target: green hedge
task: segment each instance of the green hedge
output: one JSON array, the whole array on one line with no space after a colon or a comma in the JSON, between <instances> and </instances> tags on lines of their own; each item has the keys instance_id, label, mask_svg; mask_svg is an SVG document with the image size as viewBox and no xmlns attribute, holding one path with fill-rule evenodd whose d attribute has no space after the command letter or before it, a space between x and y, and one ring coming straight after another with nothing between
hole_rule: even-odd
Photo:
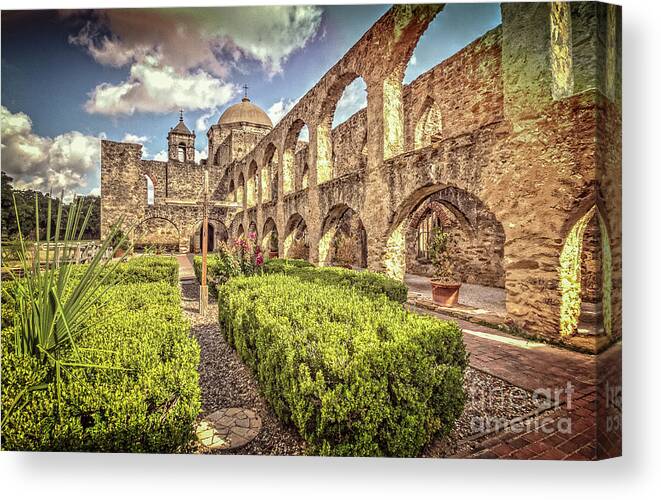
<instances>
[{"instance_id":1,"label":"green hedge","mask_svg":"<svg viewBox=\"0 0 661 500\"><path fill-rule=\"evenodd\" d=\"M189 334L190 327L181 310L179 288L170 285L167 279L152 283L135 283L115 286L109 291L107 305L89 311L89 327L78 340L78 347L102 351L86 351L87 359L94 364L123 367L124 371L94 368L75 368L66 376L61 388L62 404L58 411L55 383L49 384L46 390L28 393L25 407L14 412L4 424L2 435L2 449L10 450L136 452L174 452L187 451L194 438L195 421L200 409L200 393L198 381L199 345ZM2 407L3 417L21 389L43 380L49 367L40 366L30 356L17 356L13 350L13 330L3 308L2 355ZM136 279L156 278L165 275L161 267L150 264L132 277Z\"/></svg>"},{"instance_id":2,"label":"green hedge","mask_svg":"<svg viewBox=\"0 0 661 500\"><path fill-rule=\"evenodd\" d=\"M406 302L408 294L408 288L404 283L381 274L368 271L359 271L337 267L315 267L303 260L296 260L274 259L267 261L264 267L264 273L282 273L300 278L305 281L352 288L368 296L375 296L384 295L393 300L402 303Z\"/></svg>"},{"instance_id":3,"label":"green hedge","mask_svg":"<svg viewBox=\"0 0 661 500\"><path fill-rule=\"evenodd\" d=\"M293 276L270 275L234 279L219 288L219 318L221 329L229 342L255 373L263 391L279 418L294 425L308 444L308 451L314 454L352 456L417 456L433 436L447 434L462 411L465 397L462 386L467 357L461 331L456 324L408 313L398 304L384 297L368 297L358 291L316 282L307 282Z\"/></svg>"},{"instance_id":4,"label":"green hedge","mask_svg":"<svg viewBox=\"0 0 661 500\"><path fill-rule=\"evenodd\" d=\"M232 260L229 256L225 255L222 258L215 254L207 255L207 284L210 292L213 296L217 296L217 287L226 282L229 278L236 277L241 275L241 271L236 261ZM201 283L202 256L195 256L193 262L194 272L199 283Z\"/></svg>"}]
</instances>

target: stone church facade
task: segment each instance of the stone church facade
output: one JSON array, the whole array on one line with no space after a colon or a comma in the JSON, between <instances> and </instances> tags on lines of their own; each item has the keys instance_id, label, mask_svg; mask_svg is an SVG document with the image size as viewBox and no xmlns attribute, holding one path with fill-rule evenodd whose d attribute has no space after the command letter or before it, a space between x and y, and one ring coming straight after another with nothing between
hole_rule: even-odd
<instances>
[{"instance_id":1,"label":"stone church facade","mask_svg":"<svg viewBox=\"0 0 661 500\"><path fill-rule=\"evenodd\" d=\"M102 236L121 216L132 228L134 241L175 246L178 251L199 251L202 210L192 202L199 201L206 169L211 186L210 247L252 231L272 255L304 257L322 266L355 254L354 264L402 278L405 272L431 273L426 247L431 230L439 225L457 234L456 271L463 281L505 288L508 320L515 329L592 351L600 350L621 336L621 69L620 9L603 3L502 3L502 23L406 86L401 80L418 40L434 17L443 15L443 5L395 5L301 98L274 127L265 112L246 98L227 109L207 133L208 159L195 164L195 136L181 120L168 134L168 161L143 160L142 145L102 141L101 194ZM367 85L367 106L333 129L334 111L345 87L360 76ZM577 328L584 313L581 303L597 306L598 323L587 331ZM336 242L346 237L355 250L349 252ZM578 309L572 282L581 281ZM310 133L306 142L298 136L305 125ZM153 200L148 197L148 186L153 184Z\"/></svg>"}]
</instances>

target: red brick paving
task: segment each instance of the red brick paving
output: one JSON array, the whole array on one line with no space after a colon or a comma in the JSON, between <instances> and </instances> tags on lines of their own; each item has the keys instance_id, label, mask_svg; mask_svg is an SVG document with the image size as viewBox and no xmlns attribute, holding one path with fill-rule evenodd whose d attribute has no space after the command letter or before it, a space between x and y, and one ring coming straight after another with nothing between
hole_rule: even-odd
<instances>
[{"instance_id":1,"label":"red brick paving","mask_svg":"<svg viewBox=\"0 0 661 500\"><path fill-rule=\"evenodd\" d=\"M480 337L465 331L467 330L514 338L497 330L421 310L417 311L455 321L465 330L464 339L470 355L470 365L524 389L558 396L559 407L550 414L543 415L522 428L501 431L470 449L459 454L455 458L537 459L544 460L593 460L621 455L621 433L618 426L621 420L620 402L621 372L621 343L616 344L598 356L579 353L547 345L531 348L526 348Z\"/></svg>"}]
</instances>

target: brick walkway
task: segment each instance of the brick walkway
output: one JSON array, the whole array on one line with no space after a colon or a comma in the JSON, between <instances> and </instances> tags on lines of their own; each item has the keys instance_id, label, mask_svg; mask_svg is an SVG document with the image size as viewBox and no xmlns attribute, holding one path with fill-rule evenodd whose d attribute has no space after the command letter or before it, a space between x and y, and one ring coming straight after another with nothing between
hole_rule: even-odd
<instances>
[{"instance_id":1,"label":"brick walkway","mask_svg":"<svg viewBox=\"0 0 661 500\"><path fill-rule=\"evenodd\" d=\"M461 453L457 458L556 459L591 460L619 455L621 448L621 435L618 431L620 423L621 372L617 369L621 362L621 344L616 344L599 356L583 354L510 336L497 330L477 325L420 309L414 309L419 313L433 315L442 319L457 321L464 331L464 339L470 355L470 365L522 388L553 398L560 405L555 411L496 433L468 452Z\"/></svg>"}]
</instances>

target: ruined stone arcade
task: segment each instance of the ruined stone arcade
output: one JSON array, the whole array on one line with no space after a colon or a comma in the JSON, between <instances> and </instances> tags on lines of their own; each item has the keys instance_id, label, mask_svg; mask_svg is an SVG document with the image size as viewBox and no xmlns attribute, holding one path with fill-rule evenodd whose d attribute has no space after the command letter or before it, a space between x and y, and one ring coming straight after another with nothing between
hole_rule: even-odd
<instances>
[{"instance_id":1,"label":"ruined stone arcade","mask_svg":"<svg viewBox=\"0 0 661 500\"><path fill-rule=\"evenodd\" d=\"M501 5L502 24L408 84L402 83L407 64L422 34L437 15L442 16L443 5L395 5L273 127L267 116L247 99L229 109L208 132L208 159L200 164L193 162L194 134L178 125L168 134L168 162L143 160L142 145L102 141L102 235L120 218L133 227L133 237L149 243L167 243L181 251L200 251L201 209L190 202L199 199L206 168L211 182L213 246L252 230L271 255L301 255L319 266L335 261L337 235L350 236L357 245L355 264L402 279L406 270L424 274L431 272L419 244L421 222L446 225L458 234L457 271L463 281L505 288L508 322L522 332L597 351L621 336L621 106L618 8L597 4L526 3ZM609 301L598 315L608 327L583 330L578 327L582 313L567 305L573 276L583 283L585 302ZM360 76L367 85L367 106L333 129L334 111L345 87ZM572 258L584 262L577 272L568 266ZM299 137L304 126L309 130L307 143ZM153 184L153 200L148 200L148 183Z\"/></svg>"}]
</instances>

